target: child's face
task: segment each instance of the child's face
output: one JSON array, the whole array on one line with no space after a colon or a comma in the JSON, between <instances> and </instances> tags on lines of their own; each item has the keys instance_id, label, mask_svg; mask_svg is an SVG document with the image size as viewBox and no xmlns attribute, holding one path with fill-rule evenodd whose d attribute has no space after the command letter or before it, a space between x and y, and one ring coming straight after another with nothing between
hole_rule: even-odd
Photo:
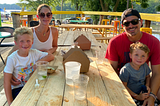
<instances>
[{"instance_id":1,"label":"child's face","mask_svg":"<svg viewBox=\"0 0 160 106\"><path fill-rule=\"evenodd\" d=\"M132 55L130 52L130 58L131 58L133 63L136 65L140 66L146 62L148 58L147 52L146 54L143 50L139 49L135 49L135 51L134 49Z\"/></svg>"},{"instance_id":2,"label":"child's face","mask_svg":"<svg viewBox=\"0 0 160 106\"><path fill-rule=\"evenodd\" d=\"M25 51L23 52L28 52L31 47L33 43L33 41L32 37L28 34L22 34L24 35L19 35L17 41L14 43L18 46L19 50Z\"/></svg>"}]
</instances>

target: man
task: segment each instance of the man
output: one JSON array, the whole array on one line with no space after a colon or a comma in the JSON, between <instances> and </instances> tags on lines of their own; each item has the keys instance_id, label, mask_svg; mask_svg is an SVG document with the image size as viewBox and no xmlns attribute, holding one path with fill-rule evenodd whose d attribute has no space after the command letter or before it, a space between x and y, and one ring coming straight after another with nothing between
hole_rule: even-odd
<instances>
[{"instance_id":1,"label":"man","mask_svg":"<svg viewBox=\"0 0 160 106\"><path fill-rule=\"evenodd\" d=\"M151 89L151 93L149 97L144 101L143 105L148 104L148 106L154 106L154 102L156 98L157 93L159 88L160 82L160 43L158 39L151 35L140 31L140 29L142 25L142 20L140 15L138 11L133 9L127 9L122 13L121 20L123 28L125 32L116 36L112 39L110 41L108 45L106 54L105 59L106 57L109 61L114 70L119 74L119 71L122 66L131 61L130 57L129 56L129 50L130 44L131 44L138 41L148 46L150 50L149 57L147 61L147 64L150 60L151 64L152 75L151 82L151 86L150 84ZM158 92L158 96L160 96L159 94ZM160 101L160 98L158 98L159 99Z\"/></svg>"}]
</instances>

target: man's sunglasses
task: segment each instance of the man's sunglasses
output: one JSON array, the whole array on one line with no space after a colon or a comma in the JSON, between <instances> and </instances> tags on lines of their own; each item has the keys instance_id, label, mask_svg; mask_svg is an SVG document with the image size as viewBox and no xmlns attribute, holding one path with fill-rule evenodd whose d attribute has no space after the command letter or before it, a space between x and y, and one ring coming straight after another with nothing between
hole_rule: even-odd
<instances>
[{"instance_id":1,"label":"man's sunglasses","mask_svg":"<svg viewBox=\"0 0 160 106\"><path fill-rule=\"evenodd\" d=\"M48 12L50 13L44 14L46 13L39 13L39 15L42 19L43 18L46 16L49 18L53 17L52 16L52 13Z\"/></svg>"},{"instance_id":2,"label":"man's sunglasses","mask_svg":"<svg viewBox=\"0 0 160 106\"><path fill-rule=\"evenodd\" d=\"M131 22L133 25L139 24L138 23L140 19L134 19L130 21L128 21L123 23L124 26L128 27Z\"/></svg>"}]
</instances>

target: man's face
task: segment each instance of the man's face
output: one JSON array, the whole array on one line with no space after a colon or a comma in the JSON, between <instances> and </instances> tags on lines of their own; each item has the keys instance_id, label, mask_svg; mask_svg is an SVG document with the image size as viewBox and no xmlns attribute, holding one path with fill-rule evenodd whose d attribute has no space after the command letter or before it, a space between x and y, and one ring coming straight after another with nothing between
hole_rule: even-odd
<instances>
[{"instance_id":1,"label":"man's face","mask_svg":"<svg viewBox=\"0 0 160 106\"><path fill-rule=\"evenodd\" d=\"M123 28L127 34L127 35L132 36L134 36L138 34L136 33L140 33L140 29L142 24L142 20L141 20L136 16L128 16L130 17L126 17L123 22L122 24Z\"/></svg>"}]
</instances>

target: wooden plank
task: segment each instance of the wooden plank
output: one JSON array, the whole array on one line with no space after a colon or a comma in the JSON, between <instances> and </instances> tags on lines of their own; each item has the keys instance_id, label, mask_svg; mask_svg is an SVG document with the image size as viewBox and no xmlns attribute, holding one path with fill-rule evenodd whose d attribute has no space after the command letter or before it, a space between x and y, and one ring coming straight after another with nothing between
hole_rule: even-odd
<instances>
[{"instance_id":1,"label":"wooden plank","mask_svg":"<svg viewBox=\"0 0 160 106\"><path fill-rule=\"evenodd\" d=\"M136 106L136 105L132 98L125 87L124 86L118 76L110 65L109 63L104 63L106 64L99 64L98 67L103 80L107 90L109 92L108 94L113 105L118 106Z\"/></svg>"},{"instance_id":2,"label":"wooden plank","mask_svg":"<svg viewBox=\"0 0 160 106\"><path fill-rule=\"evenodd\" d=\"M88 104L90 106L90 105L99 106L97 105L102 106L110 106L111 104L111 102L105 87L103 81L101 77L98 68L97 70L97 65L95 61L94 60L91 64L90 62L90 68L88 73L86 74L88 75L90 79L89 80L87 92L87 96ZM91 57L94 57L95 52L97 49L97 47L92 47L92 49L88 51L85 51L86 54Z\"/></svg>"},{"instance_id":3,"label":"wooden plank","mask_svg":"<svg viewBox=\"0 0 160 106\"><path fill-rule=\"evenodd\" d=\"M30 23L33 19L33 15L28 15L27 20L28 18L28 27L30 27Z\"/></svg>"},{"instance_id":4,"label":"wooden plank","mask_svg":"<svg viewBox=\"0 0 160 106\"><path fill-rule=\"evenodd\" d=\"M63 97L65 79L63 70L62 59L63 59L60 53L61 52L57 52L55 56L57 58L54 61L50 62L51 65L58 66L58 68L55 73L54 73L50 75L49 76L46 83L44 88L39 99L37 104L35 105L40 106L60 106L62 105ZM59 49L58 51L62 50L60 49L62 48L58 48Z\"/></svg>"},{"instance_id":5,"label":"wooden plank","mask_svg":"<svg viewBox=\"0 0 160 106\"><path fill-rule=\"evenodd\" d=\"M95 37L97 41L98 40L107 40L107 41L111 39L112 38L114 37L112 36L108 37Z\"/></svg>"},{"instance_id":6,"label":"wooden plank","mask_svg":"<svg viewBox=\"0 0 160 106\"><path fill-rule=\"evenodd\" d=\"M112 37L113 39L113 36L108 36L110 37L96 37L95 36L96 40L101 40L102 44L104 41L105 43L109 43L109 41Z\"/></svg>"},{"instance_id":7,"label":"wooden plank","mask_svg":"<svg viewBox=\"0 0 160 106\"><path fill-rule=\"evenodd\" d=\"M73 38L74 33L73 35L74 31L69 31L68 33L68 37L66 37L66 39L64 43L64 45L70 45L74 44L73 40L74 42L74 36Z\"/></svg>"},{"instance_id":8,"label":"wooden plank","mask_svg":"<svg viewBox=\"0 0 160 106\"><path fill-rule=\"evenodd\" d=\"M91 31L88 31L87 33L88 37L91 42L91 45L97 45L97 42L94 36Z\"/></svg>"},{"instance_id":9,"label":"wooden plank","mask_svg":"<svg viewBox=\"0 0 160 106\"><path fill-rule=\"evenodd\" d=\"M146 27L150 28L151 21L149 20L145 20L145 24L144 27Z\"/></svg>"},{"instance_id":10,"label":"wooden plank","mask_svg":"<svg viewBox=\"0 0 160 106\"><path fill-rule=\"evenodd\" d=\"M104 50L102 51L106 51L107 50L107 46L109 46L105 43L100 43L101 44L101 48Z\"/></svg>"},{"instance_id":11,"label":"wooden plank","mask_svg":"<svg viewBox=\"0 0 160 106\"><path fill-rule=\"evenodd\" d=\"M114 28L114 26L110 25L85 25L79 24L81 25L77 24L62 24L58 26L61 28L96 28L94 29L99 28L105 28L109 29L110 28Z\"/></svg>"},{"instance_id":12,"label":"wooden plank","mask_svg":"<svg viewBox=\"0 0 160 106\"><path fill-rule=\"evenodd\" d=\"M3 106L7 101L7 100L4 89L2 89L2 91L0 93L0 106Z\"/></svg>"},{"instance_id":13,"label":"wooden plank","mask_svg":"<svg viewBox=\"0 0 160 106\"><path fill-rule=\"evenodd\" d=\"M64 31L58 38L58 45L64 45L64 43L66 39L63 38L68 38L65 36L68 36L68 31Z\"/></svg>"},{"instance_id":14,"label":"wooden plank","mask_svg":"<svg viewBox=\"0 0 160 106\"><path fill-rule=\"evenodd\" d=\"M20 15L18 14L12 14L13 23L13 27L16 28L20 27Z\"/></svg>"}]
</instances>

